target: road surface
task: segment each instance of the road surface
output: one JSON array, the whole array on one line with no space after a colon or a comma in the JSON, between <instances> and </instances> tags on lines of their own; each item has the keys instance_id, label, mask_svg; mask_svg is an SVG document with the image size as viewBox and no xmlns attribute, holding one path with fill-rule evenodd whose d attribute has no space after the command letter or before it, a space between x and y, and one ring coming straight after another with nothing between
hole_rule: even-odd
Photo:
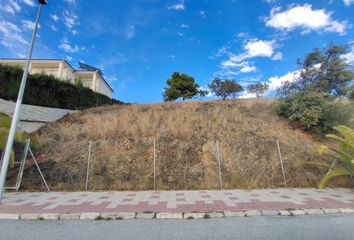
<instances>
[{"instance_id":1,"label":"road surface","mask_svg":"<svg viewBox=\"0 0 354 240\"><path fill-rule=\"evenodd\" d=\"M179 239L245 239L249 240L256 239L271 239L302 240L309 239L313 240L354 239L354 215L327 215L323 216L310 216L288 217L283 216L234 218L211 219L189 220L126 220L102 221L94 220L86 221L82 220L68 221L47 220L49 221L0 220L0 239L3 240L46 240L67 239L84 240L97 239L101 240L120 239L166 239L170 240Z\"/></svg>"}]
</instances>

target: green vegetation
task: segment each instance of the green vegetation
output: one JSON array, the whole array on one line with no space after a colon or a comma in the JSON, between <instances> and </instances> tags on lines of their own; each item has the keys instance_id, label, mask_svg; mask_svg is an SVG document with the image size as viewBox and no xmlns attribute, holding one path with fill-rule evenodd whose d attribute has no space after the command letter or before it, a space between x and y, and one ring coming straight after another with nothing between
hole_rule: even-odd
<instances>
[{"instance_id":1,"label":"green vegetation","mask_svg":"<svg viewBox=\"0 0 354 240\"><path fill-rule=\"evenodd\" d=\"M194 78L186 74L175 72L174 72L171 77L171 78L167 80L168 87L166 88L165 89L163 96L165 101L174 101L180 98L182 98L182 100L189 99L199 95L201 96L205 96L208 92L199 89L199 85L195 82Z\"/></svg>"},{"instance_id":2,"label":"green vegetation","mask_svg":"<svg viewBox=\"0 0 354 240\"><path fill-rule=\"evenodd\" d=\"M262 82L248 85L247 89L249 93L251 93L255 94L257 98L262 97L264 94L269 88L269 84L267 83L260 83Z\"/></svg>"},{"instance_id":3,"label":"green vegetation","mask_svg":"<svg viewBox=\"0 0 354 240\"><path fill-rule=\"evenodd\" d=\"M11 124L11 118L5 114L0 112L0 152L4 150L5 149L8 135ZM35 148L36 149L40 146L38 142L35 138L30 136L26 133L22 133L18 131L16 131L15 138L15 142L21 142L26 139L30 138L31 140L31 147ZM10 160L10 165L13 166L15 158L15 154L13 150L12 149Z\"/></svg>"},{"instance_id":4,"label":"green vegetation","mask_svg":"<svg viewBox=\"0 0 354 240\"><path fill-rule=\"evenodd\" d=\"M59 80L52 76L41 74L29 75L24 96L23 103L33 105L69 109L83 109L96 106L111 104L118 104L122 102L110 98L102 94L97 93L88 88L82 86L79 81L75 84ZM16 101L19 87L23 72L21 68L4 65L0 65L0 98Z\"/></svg>"},{"instance_id":5,"label":"green vegetation","mask_svg":"<svg viewBox=\"0 0 354 240\"><path fill-rule=\"evenodd\" d=\"M299 76L296 81L286 82L278 90L278 94L282 97L279 101L277 108L277 113L289 119L293 125L300 128L313 133L322 134L330 131L332 126L343 124L348 124L351 119L354 108L352 102L345 102L335 101L337 97L342 96L349 93L350 89L348 86L354 76L347 62L340 56L348 51L346 46L339 46L331 44L326 48L322 50L317 48L307 55L304 60L299 60Z\"/></svg>"},{"instance_id":6,"label":"green vegetation","mask_svg":"<svg viewBox=\"0 0 354 240\"><path fill-rule=\"evenodd\" d=\"M319 149L320 154L324 154L332 158L338 160L337 164L331 169L330 165L326 163L312 162L300 162L296 165L311 167L318 167L328 169L330 169L328 173L324 176L320 182L319 187L324 188L328 182L330 180L336 177L345 176L353 177L354 173L354 134L353 130L346 126L342 125L339 125L333 128L339 133L339 135L333 134L327 134L326 137L336 143L332 146L322 145Z\"/></svg>"},{"instance_id":7,"label":"green vegetation","mask_svg":"<svg viewBox=\"0 0 354 240\"><path fill-rule=\"evenodd\" d=\"M242 92L243 90L242 86L235 82L235 80L231 80L225 79L227 80L222 80L219 78L217 78L213 80L208 86L215 95L219 97L223 100L231 96L234 98L235 98L237 93Z\"/></svg>"}]
</instances>

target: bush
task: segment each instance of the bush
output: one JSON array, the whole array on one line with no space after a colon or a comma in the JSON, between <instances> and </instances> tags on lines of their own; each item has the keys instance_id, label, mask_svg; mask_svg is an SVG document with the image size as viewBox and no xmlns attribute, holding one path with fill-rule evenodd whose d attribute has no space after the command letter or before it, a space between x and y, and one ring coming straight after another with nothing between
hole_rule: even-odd
<instances>
[{"instance_id":1,"label":"bush","mask_svg":"<svg viewBox=\"0 0 354 240\"><path fill-rule=\"evenodd\" d=\"M78 84L72 84L55 78L55 77L42 74L36 74L32 75L29 75L23 101L24 104L36 105L39 106L72 109L83 109L91 107L109 104L118 104L123 103L117 100L112 99L102 94L94 92L90 89ZM21 68L4 65L0 65L0 98L16 101L19 88L23 72Z\"/></svg>"},{"instance_id":2,"label":"bush","mask_svg":"<svg viewBox=\"0 0 354 240\"><path fill-rule=\"evenodd\" d=\"M277 113L282 116L288 118L295 127L315 133L322 134L331 130L332 126L343 124L347 124L352 116L353 106L352 104L335 103L328 94L319 92L310 92L308 93L297 94L279 101L277 108Z\"/></svg>"}]
</instances>

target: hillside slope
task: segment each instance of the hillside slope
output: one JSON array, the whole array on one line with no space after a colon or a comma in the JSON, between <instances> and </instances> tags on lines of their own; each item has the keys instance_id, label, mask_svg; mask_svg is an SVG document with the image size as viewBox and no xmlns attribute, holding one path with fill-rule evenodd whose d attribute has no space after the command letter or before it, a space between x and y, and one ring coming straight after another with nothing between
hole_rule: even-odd
<instances>
[{"instance_id":1,"label":"hillside slope","mask_svg":"<svg viewBox=\"0 0 354 240\"><path fill-rule=\"evenodd\" d=\"M56 190L84 190L89 140L93 141L90 183L90 190L147 190L153 188L153 138L156 142L157 189L219 189L219 180L217 160L216 141L219 142L224 188L263 188L284 186L275 139L279 139L289 187L315 187L325 172L293 168L293 162L319 157L314 154L320 143L301 131L292 129L288 123L280 118L273 112L272 100L251 100L209 101L140 105L121 105L95 108L82 111L68 116L56 123L48 125L40 130L37 135L43 147L37 155L50 186ZM41 184L33 165L27 169L24 176L23 187L29 189L41 188Z\"/></svg>"}]
</instances>

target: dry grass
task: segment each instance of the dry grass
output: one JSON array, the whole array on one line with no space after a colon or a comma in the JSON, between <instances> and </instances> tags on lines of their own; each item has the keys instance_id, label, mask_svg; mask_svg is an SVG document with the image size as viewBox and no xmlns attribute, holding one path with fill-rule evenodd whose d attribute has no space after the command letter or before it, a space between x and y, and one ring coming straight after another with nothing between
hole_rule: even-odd
<instances>
[{"instance_id":1,"label":"dry grass","mask_svg":"<svg viewBox=\"0 0 354 240\"><path fill-rule=\"evenodd\" d=\"M159 189L218 189L219 185L215 141L219 141L220 145L223 179L225 188L256 188L283 187L283 183L276 146L276 138L280 141L289 187L311 187L316 186L323 172L292 168L294 163L299 160L308 160L315 157L314 149L318 148L319 142L300 131L292 129L287 122L279 118L272 110L272 100L250 100L210 101L137 105L122 105L96 108L87 110L68 116L59 122L47 126L37 133L43 147L38 155L52 189L83 190L86 172L88 141L93 140L92 170L90 180L91 189L100 190L144 190L151 189L153 185L152 161L153 157L153 141L155 137L157 150L157 185ZM40 180L27 177L24 181L27 188L33 188L33 181Z\"/></svg>"}]
</instances>

